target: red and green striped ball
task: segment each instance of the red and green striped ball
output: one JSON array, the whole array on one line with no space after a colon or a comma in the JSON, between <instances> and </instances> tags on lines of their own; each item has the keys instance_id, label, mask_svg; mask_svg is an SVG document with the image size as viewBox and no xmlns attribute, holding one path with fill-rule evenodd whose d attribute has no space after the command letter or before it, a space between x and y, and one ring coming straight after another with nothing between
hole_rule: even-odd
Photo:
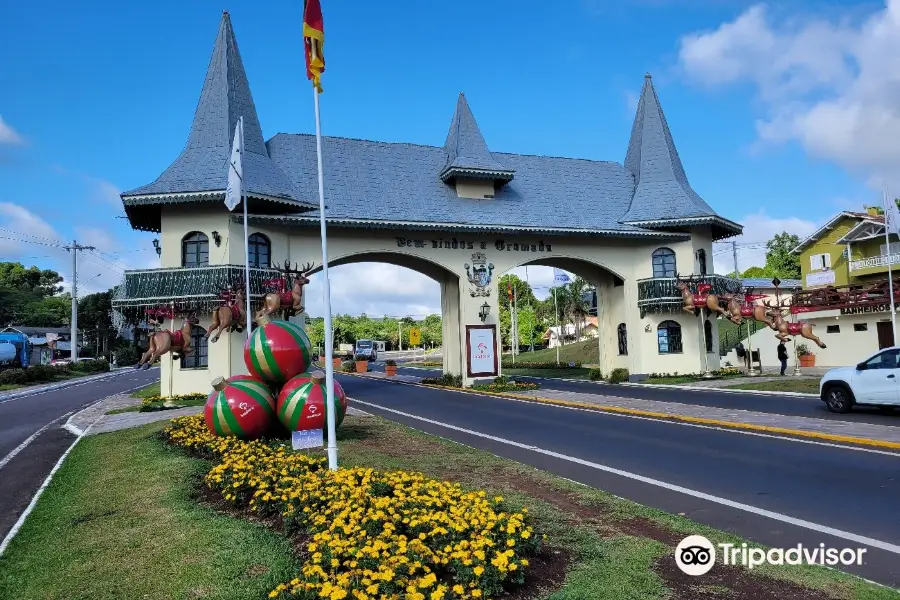
<instances>
[{"instance_id":1,"label":"red and green striped ball","mask_svg":"<svg viewBox=\"0 0 900 600\"><path fill-rule=\"evenodd\" d=\"M209 396L205 406L204 414L206 423L210 431L217 436L232 436L242 439L255 439L267 432L275 421L275 401L272 393L266 383L247 375L238 375L227 379L218 376L213 382L213 391Z\"/></svg>"},{"instance_id":2,"label":"red and green striped ball","mask_svg":"<svg viewBox=\"0 0 900 600\"><path fill-rule=\"evenodd\" d=\"M278 418L285 427L291 431L312 430L326 427L326 383L325 374L320 371L316 371L312 373L304 373L293 378L284 385L277 398L276 409ZM341 424L345 416L347 408L347 397L339 383L335 379L334 384L334 403L336 418L336 428Z\"/></svg>"},{"instance_id":3,"label":"red and green striped ball","mask_svg":"<svg viewBox=\"0 0 900 600\"><path fill-rule=\"evenodd\" d=\"M305 331L298 325L287 321L273 320L263 317L258 320L258 326L245 344L244 355L245 362L250 374L271 385L280 386L296 375L303 373L312 365L313 358L310 341Z\"/></svg>"}]
</instances>

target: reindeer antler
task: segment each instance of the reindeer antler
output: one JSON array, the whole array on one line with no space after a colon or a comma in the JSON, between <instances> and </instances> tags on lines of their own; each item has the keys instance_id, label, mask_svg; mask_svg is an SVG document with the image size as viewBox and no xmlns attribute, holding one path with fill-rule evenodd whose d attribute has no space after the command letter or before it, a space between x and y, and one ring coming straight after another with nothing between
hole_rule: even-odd
<instances>
[{"instance_id":1,"label":"reindeer antler","mask_svg":"<svg viewBox=\"0 0 900 600\"><path fill-rule=\"evenodd\" d=\"M299 272L304 274L308 272L315 266L315 262L308 262L310 263L305 263Z\"/></svg>"}]
</instances>

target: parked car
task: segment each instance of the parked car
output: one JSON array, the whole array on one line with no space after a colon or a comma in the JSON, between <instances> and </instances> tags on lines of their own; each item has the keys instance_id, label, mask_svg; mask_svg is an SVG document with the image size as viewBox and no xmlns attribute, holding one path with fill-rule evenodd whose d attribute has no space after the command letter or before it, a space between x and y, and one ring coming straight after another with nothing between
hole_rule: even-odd
<instances>
[{"instance_id":1,"label":"parked car","mask_svg":"<svg viewBox=\"0 0 900 600\"><path fill-rule=\"evenodd\" d=\"M835 368L827 371L820 381L820 397L830 411L837 413L848 413L855 405L864 406L877 406L889 411L900 406L900 347L895 346L881 350L855 366Z\"/></svg>"}]
</instances>

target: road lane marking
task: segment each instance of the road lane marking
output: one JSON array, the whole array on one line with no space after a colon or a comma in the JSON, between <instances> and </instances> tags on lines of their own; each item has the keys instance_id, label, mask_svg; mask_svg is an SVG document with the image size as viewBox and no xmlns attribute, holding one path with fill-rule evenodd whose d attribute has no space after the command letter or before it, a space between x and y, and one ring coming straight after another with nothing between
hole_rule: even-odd
<instances>
[{"instance_id":1,"label":"road lane marking","mask_svg":"<svg viewBox=\"0 0 900 600\"><path fill-rule=\"evenodd\" d=\"M591 468L700 499L813 531L876 548L895 554L900 556L900 546L849 532L734 501L695 490L608 466L534 446L476 431L451 425L409 413L385 407L374 403L353 399L354 404L360 404L452 430L512 446Z\"/></svg>"},{"instance_id":2,"label":"road lane marking","mask_svg":"<svg viewBox=\"0 0 900 600\"><path fill-rule=\"evenodd\" d=\"M121 377L124 379L125 371L117 371L97 377L89 376L85 381L71 380L71 383L65 382L58 382L59 384L66 383L58 387L51 387L58 384L48 384L49 387L42 389L37 389L26 393L12 392L12 397L0 397L0 404L6 403L43 394L71 388L93 383L115 379Z\"/></svg>"},{"instance_id":3,"label":"road lane marking","mask_svg":"<svg viewBox=\"0 0 900 600\"><path fill-rule=\"evenodd\" d=\"M505 400L590 412L601 414L710 429L734 433L779 439L788 441L896 456L900 457L900 442L895 442L793 429L680 415L608 406L500 392L473 391L437 385L427 385L411 382L369 377L352 373L340 373L358 378L429 389L436 389L457 393L498 398ZM886 448L891 450L874 450L863 446L871 446L877 448ZM813 441L817 439L831 440L832 443ZM791 416L768 413L777 416ZM813 417L796 417L806 419ZM835 422L849 422L839 420ZM846 444L857 444L852 446Z\"/></svg>"},{"instance_id":4,"label":"road lane marking","mask_svg":"<svg viewBox=\"0 0 900 600\"><path fill-rule=\"evenodd\" d=\"M0 470L7 464L18 454L23 450L35 439L52 425L62 419L71 415L76 411L71 411L46 424L10 452L0 461Z\"/></svg>"}]
</instances>

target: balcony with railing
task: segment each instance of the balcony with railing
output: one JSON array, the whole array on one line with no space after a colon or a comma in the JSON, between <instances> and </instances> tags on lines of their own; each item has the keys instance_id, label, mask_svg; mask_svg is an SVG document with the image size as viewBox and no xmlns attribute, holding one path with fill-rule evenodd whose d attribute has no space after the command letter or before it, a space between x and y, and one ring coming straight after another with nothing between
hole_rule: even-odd
<instances>
[{"instance_id":1,"label":"balcony with railing","mask_svg":"<svg viewBox=\"0 0 900 600\"><path fill-rule=\"evenodd\" d=\"M885 254L861 258L863 259L853 260L849 262L849 270L851 273L870 269L875 270L886 270L889 264L892 266L900 264L900 253L893 253L889 255Z\"/></svg>"},{"instance_id":2,"label":"balcony with railing","mask_svg":"<svg viewBox=\"0 0 900 600\"><path fill-rule=\"evenodd\" d=\"M638 307L643 318L648 312L658 313L679 311L683 305L682 295L680 290L676 287L677 281L675 277L655 277L638 280ZM718 295L733 294L739 293L743 287L740 280L718 275L707 275L694 279L691 283L691 288L695 290L698 284L707 283L711 285L710 293Z\"/></svg>"},{"instance_id":3,"label":"balcony with railing","mask_svg":"<svg viewBox=\"0 0 900 600\"><path fill-rule=\"evenodd\" d=\"M791 301L791 312L796 314L830 310L840 310L842 314L854 314L889 311L891 297L889 281L884 279L846 286L831 286L798 292L793 295ZM894 296L895 304L900 304L900 286L894 285Z\"/></svg>"},{"instance_id":4,"label":"balcony with railing","mask_svg":"<svg viewBox=\"0 0 900 600\"><path fill-rule=\"evenodd\" d=\"M132 270L125 272L124 281L117 289L112 301L112 308L132 323L144 320L147 309L175 307L176 311L181 313L196 311L201 313L210 312L221 303L222 291L230 287L242 285L245 280L244 266L239 265L216 265L212 266ZM259 298L269 291L263 282L282 276L281 271L265 268L250 268L250 298Z\"/></svg>"}]
</instances>

